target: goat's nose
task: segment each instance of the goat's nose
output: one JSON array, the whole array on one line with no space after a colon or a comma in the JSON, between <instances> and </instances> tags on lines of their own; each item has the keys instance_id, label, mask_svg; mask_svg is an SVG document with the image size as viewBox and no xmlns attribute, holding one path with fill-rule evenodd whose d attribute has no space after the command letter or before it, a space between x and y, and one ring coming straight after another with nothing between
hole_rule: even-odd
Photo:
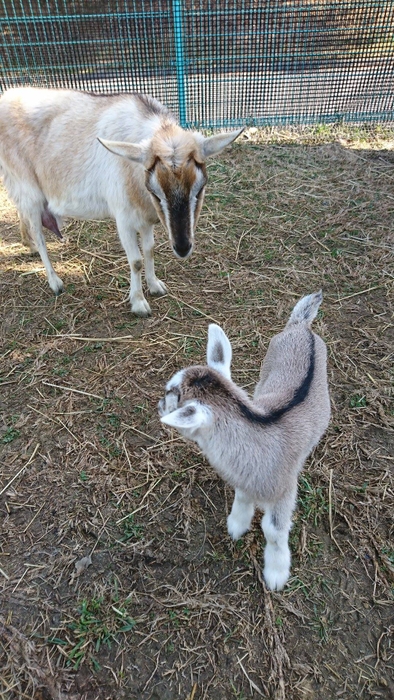
<instances>
[{"instance_id":1,"label":"goat's nose","mask_svg":"<svg viewBox=\"0 0 394 700\"><path fill-rule=\"evenodd\" d=\"M174 251L177 256L182 258L186 258L190 255L192 251L192 247L193 247L191 243L181 243L183 244L174 245L173 247Z\"/></svg>"}]
</instances>

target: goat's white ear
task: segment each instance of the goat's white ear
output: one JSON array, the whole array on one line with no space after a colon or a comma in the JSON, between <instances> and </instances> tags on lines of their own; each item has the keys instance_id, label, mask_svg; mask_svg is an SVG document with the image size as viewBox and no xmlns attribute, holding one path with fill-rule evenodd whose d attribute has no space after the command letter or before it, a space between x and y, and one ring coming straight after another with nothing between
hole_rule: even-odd
<instances>
[{"instance_id":1,"label":"goat's white ear","mask_svg":"<svg viewBox=\"0 0 394 700\"><path fill-rule=\"evenodd\" d=\"M191 401L184 406L160 418L161 422L177 429L187 429L194 430L207 425L212 422L212 412L209 407L196 401Z\"/></svg>"},{"instance_id":2,"label":"goat's white ear","mask_svg":"<svg viewBox=\"0 0 394 700\"><path fill-rule=\"evenodd\" d=\"M230 341L221 327L215 324L210 324L208 331L207 356L207 364L218 371L228 379L231 379L231 371L232 349Z\"/></svg>"},{"instance_id":3,"label":"goat's white ear","mask_svg":"<svg viewBox=\"0 0 394 700\"><path fill-rule=\"evenodd\" d=\"M245 128L241 128L241 129L234 131L217 134L209 137L206 137L202 145L202 151L205 158L219 154L224 148L232 143L242 132Z\"/></svg>"},{"instance_id":4,"label":"goat's white ear","mask_svg":"<svg viewBox=\"0 0 394 700\"><path fill-rule=\"evenodd\" d=\"M145 158L146 152L146 147L140 144L131 143L127 142L113 141L98 138L98 141L108 150L115 154L126 158L135 162L143 162Z\"/></svg>"}]
</instances>

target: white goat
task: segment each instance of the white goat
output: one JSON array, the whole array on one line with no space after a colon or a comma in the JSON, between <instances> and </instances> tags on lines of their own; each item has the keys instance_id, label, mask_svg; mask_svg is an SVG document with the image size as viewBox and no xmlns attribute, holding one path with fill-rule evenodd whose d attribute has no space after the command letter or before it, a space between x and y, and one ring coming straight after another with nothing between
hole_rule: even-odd
<instances>
[{"instance_id":1,"label":"white goat","mask_svg":"<svg viewBox=\"0 0 394 700\"><path fill-rule=\"evenodd\" d=\"M283 332L273 337L262 365L260 380L255 389L253 400L231 380L230 368L232 356L231 344L223 330L215 324L209 326L207 352L207 366L194 366L180 371L167 383L165 397L158 403L162 422L177 429L183 436L196 442L212 466L225 481L235 488L235 499L227 521L229 534L235 540L241 537L250 527L256 506L265 512L261 523L266 539L264 576L268 589L281 590L289 578L291 560L288 539L297 492L297 477L306 459L329 425L330 405L327 378L327 354L325 342L310 330L311 321L315 318L323 295L319 292L304 297L297 303Z\"/></svg>"},{"instance_id":2,"label":"white goat","mask_svg":"<svg viewBox=\"0 0 394 700\"><path fill-rule=\"evenodd\" d=\"M22 87L8 90L0 99L0 172L4 177L4 184L19 213L22 241L33 251L38 251L47 273L49 284L55 294L62 292L63 284L50 263L42 230L43 225L60 237L61 217L71 217L77 219L115 219L119 236L131 269L130 299L132 311L139 316L150 315L150 307L142 292L141 277L142 261L137 239L137 232L141 235L147 285L151 294L162 295L166 293L166 285L156 277L153 256L153 225L160 220L167 230L175 255L185 259L192 251L195 229L202 204L207 177L205 163L207 157L218 154L240 134L242 129L205 138L202 134L183 130L167 108L151 97L135 93L124 93L106 96L69 90Z\"/></svg>"}]
</instances>

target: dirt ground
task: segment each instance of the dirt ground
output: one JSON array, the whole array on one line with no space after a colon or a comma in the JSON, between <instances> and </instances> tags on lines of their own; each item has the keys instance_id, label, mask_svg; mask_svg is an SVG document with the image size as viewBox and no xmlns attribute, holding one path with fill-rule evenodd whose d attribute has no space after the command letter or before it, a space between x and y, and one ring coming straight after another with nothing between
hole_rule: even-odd
<instances>
[{"instance_id":1,"label":"dirt ground","mask_svg":"<svg viewBox=\"0 0 394 700\"><path fill-rule=\"evenodd\" d=\"M157 230L156 269L169 288L168 296L151 300L152 317L143 321L132 316L128 302L128 267L112 222L67 222L64 245L47 236L51 259L66 288L57 300L50 292L40 260L21 247L16 210L0 189L1 341L0 450L0 698L108 700L244 700L257 697L294 700L394 698L393 600L394 558L393 533L393 326L394 130L318 127L299 131L252 131L209 165L209 182L193 255L186 263L173 258L164 230ZM252 392L270 337L282 328L297 298L323 287L324 301L314 327L328 343L332 418L330 427L300 476L298 504L291 535L292 575L283 593L269 593L261 577L264 540L257 515L251 531L234 546L225 529L233 493L213 472L196 448L160 425L156 407L166 381L178 368L204 361L208 322L221 323L233 342L233 379Z\"/></svg>"}]
</instances>

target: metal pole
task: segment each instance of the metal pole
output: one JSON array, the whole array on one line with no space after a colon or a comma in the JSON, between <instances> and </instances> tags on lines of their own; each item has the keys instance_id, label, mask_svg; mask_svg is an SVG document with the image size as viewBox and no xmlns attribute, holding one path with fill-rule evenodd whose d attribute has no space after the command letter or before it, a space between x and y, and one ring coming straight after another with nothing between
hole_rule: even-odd
<instances>
[{"instance_id":1,"label":"metal pole","mask_svg":"<svg viewBox=\"0 0 394 700\"><path fill-rule=\"evenodd\" d=\"M185 128L186 125L186 103L185 80L185 59L183 37L182 1L183 0L173 0L174 37L175 41L176 63L177 86L178 90L179 113L180 125Z\"/></svg>"}]
</instances>

